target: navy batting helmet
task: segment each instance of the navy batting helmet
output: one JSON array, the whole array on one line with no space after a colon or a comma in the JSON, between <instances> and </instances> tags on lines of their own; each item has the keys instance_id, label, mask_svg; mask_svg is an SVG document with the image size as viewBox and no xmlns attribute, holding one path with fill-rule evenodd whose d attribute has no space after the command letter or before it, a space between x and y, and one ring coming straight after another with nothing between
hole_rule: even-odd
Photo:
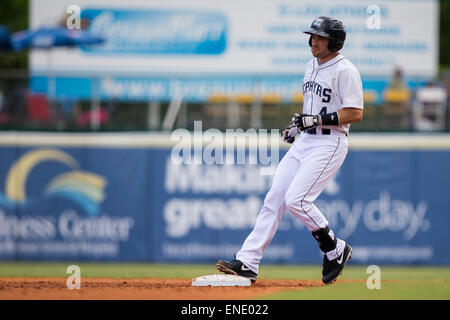
<instances>
[{"instance_id":1,"label":"navy batting helmet","mask_svg":"<svg viewBox=\"0 0 450 320\"><path fill-rule=\"evenodd\" d=\"M346 37L346 33L344 24L340 21L324 16L322 16L315 19L312 23L309 30L303 31L305 33L310 35L314 34L331 39L330 40L328 46L328 50L335 52L339 51L343 47ZM310 36L309 41L309 45L312 46L312 37Z\"/></svg>"}]
</instances>

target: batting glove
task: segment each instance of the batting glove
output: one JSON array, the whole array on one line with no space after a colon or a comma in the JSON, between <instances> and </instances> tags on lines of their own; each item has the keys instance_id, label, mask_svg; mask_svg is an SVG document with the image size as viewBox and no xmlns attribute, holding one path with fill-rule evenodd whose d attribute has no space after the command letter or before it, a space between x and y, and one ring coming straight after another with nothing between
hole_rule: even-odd
<instances>
[{"instance_id":1,"label":"batting glove","mask_svg":"<svg viewBox=\"0 0 450 320\"><path fill-rule=\"evenodd\" d=\"M295 138L298 132L298 128L293 124L283 129L282 134L282 140L287 143L292 144L295 140Z\"/></svg>"},{"instance_id":2,"label":"batting glove","mask_svg":"<svg viewBox=\"0 0 450 320\"><path fill-rule=\"evenodd\" d=\"M319 115L315 115L301 114L296 113L292 119L291 120L292 124L293 124L301 131L307 130L311 128L315 127L321 124L321 119Z\"/></svg>"}]
</instances>

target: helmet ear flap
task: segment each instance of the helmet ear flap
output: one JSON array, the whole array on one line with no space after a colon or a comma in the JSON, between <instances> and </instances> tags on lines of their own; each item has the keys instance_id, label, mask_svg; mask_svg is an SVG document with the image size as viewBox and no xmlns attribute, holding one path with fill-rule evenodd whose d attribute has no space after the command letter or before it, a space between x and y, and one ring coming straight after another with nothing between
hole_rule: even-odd
<instances>
[{"instance_id":1,"label":"helmet ear flap","mask_svg":"<svg viewBox=\"0 0 450 320\"><path fill-rule=\"evenodd\" d=\"M308 42L310 47L312 47L312 37L311 35Z\"/></svg>"},{"instance_id":2,"label":"helmet ear flap","mask_svg":"<svg viewBox=\"0 0 450 320\"><path fill-rule=\"evenodd\" d=\"M344 41L340 40L332 39L331 38L328 45L328 49L331 51L336 52L342 49Z\"/></svg>"},{"instance_id":3,"label":"helmet ear flap","mask_svg":"<svg viewBox=\"0 0 450 320\"><path fill-rule=\"evenodd\" d=\"M330 40L328 44L328 50L333 51L331 52L335 52L337 51L336 48L336 44L334 39L330 39Z\"/></svg>"}]
</instances>

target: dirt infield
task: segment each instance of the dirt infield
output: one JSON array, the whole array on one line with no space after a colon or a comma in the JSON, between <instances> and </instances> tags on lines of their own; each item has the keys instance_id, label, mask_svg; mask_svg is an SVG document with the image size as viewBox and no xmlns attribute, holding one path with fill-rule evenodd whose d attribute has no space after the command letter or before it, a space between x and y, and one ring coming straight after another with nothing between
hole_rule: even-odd
<instances>
[{"instance_id":1,"label":"dirt infield","mask_svg":"<svg viewBox=\"0 0 450 320\"><path fill-rule=\"evenodd\" d=\"M114 299L125 300L129 299L140 300L234 300L258 298L276 292L292 290L300 290L310 287L322 286L321 281L309 280L259 280L250 287L191 287L191 279L118 279L86 278L82 279L80 289L69 290L66 286L66 278L0 278L0 300L23 300L72 299L81 300L88 299L107 300Z\"/></svg>"}]
</instances>

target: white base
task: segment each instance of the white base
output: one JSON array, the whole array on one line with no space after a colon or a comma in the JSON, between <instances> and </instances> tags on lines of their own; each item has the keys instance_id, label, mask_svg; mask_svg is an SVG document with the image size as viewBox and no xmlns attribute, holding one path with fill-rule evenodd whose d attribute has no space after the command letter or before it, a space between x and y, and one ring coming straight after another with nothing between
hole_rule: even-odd
<instances>
[{"instance_id":1,"label":"white base","mask_svg":"<svg viewBox=\"0 0 450 320\"><path fill-rule=\"evenodd\" d=\"M214 275L206 275L193 279L192 280L192 286L251 286L251 280L244 277L233 275L212 274Z\"/></svg>"}]
</instances>

